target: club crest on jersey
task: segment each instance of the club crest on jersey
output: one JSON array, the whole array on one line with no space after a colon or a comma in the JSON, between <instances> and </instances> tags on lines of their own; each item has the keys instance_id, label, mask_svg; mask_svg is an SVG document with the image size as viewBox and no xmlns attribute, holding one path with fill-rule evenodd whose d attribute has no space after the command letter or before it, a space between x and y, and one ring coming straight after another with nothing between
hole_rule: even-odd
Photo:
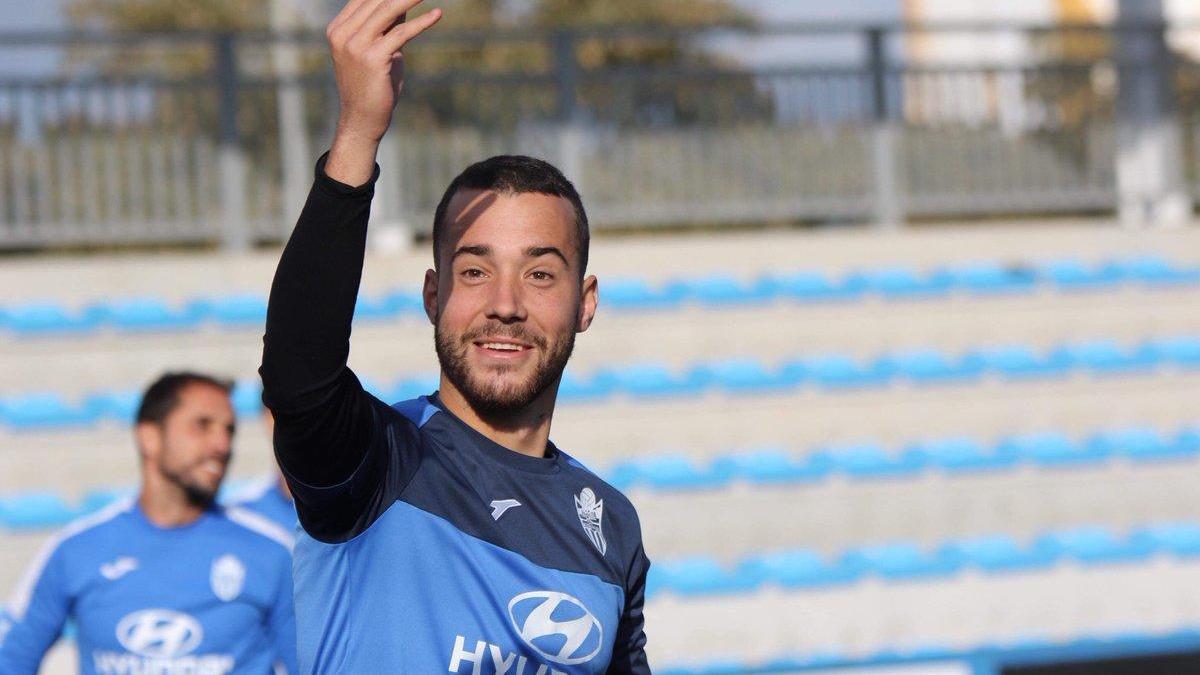
<instances>
[{"instance_id":1,"label":"club crest on jersey","mask_svg":"<svg viewBox=\"0 0 1200 675\"><path fill-rule=\"evenodd\" d=\"M589 539L599 551L601 555L605 555L607 546L602 530L603 500L597 500L592 488L584 487L574 499L579 519L583 528Z\"/></svg>"},{"instance_id":2,"label":"club crest on jersey","mask_svg":"<svg viewBox=\"0 0 1200 675\"><path fill-rule=\"evenodd\" d=\"M214 594L223 601L231 601L239 595L243 587L246 574L246 568L238 558L231 554L225 554L213 562L210 574L210 584Z\"/></svg>"}]
</instances>

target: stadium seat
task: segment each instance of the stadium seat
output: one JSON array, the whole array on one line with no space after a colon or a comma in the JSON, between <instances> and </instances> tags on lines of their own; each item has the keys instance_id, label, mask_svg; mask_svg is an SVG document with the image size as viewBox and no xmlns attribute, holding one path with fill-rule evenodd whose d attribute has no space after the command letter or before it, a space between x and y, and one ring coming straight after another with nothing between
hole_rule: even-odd
<instances>
[{"instance_id":1,"label":"stadium seat","mask_svg":"<svg viewBox=\"0 0 1200 675\"><path fill-rule=\"evenodd\" d=\"M89 426L97 422L99 416L94 407L86 404L74 404L63 399L58 394L47 392L0 399L0 418L6 425L15 430L26 431L58 427L80 427Z\"/></svg>"},{"instance_id":2,"label":"stadium seat","mask_svg":"<svg viewBox=\"0 0 1200 675\"><path fill-rule=\"evenodd\" d=\"M1179 367L1188 368L1200 368L1200 337L1186 336L1163 338L1149 340L1143 345L1163 363L1169 363Z\"/></svg>"},{"instance_id":3,"label":"stadium seat","mask_svg":"<svg viewBox=\"0 0 1200 675\"><path fill-rule=\"evenodd\" d=\"M1150 255L1115 260L1111 263L1126 277L1151 286L1174 286L1200 283L1200 267L1192 265L1186 265L1174 264L1159 256Z\"/></svg>"},{"instance_id":4,"label":"stadium seat","mask_svg":"<svg viewBox=\"0 0 1200 675\"><path fill-rule=\"evenodd\" d=\"M80 515L80 510L70 506L58 495L45 492L36 492L0 499L0 526L10 530L21 531L54 528L64 525Z\"/></svg>"},{"instance_id":5,"label":"stadium seat","mask_svg":"<svg viewBox=\"0 0 1200 675\"><path fill-rule=\"evenodd\" d=\"M707 307L728 307L761 305L773 301L777 296L777 288L770 278L765 277L750 281L744 281L728 275L712 275L695 278L679 279L668 283L668 287L677 287L681 289L685 300Z\"/></svg>"},{"instance_id":6,"label":"stadium seat","mask_svg":"<svg viewBox=\"0 0 1200 675\"><path fill-rule=\"evenodd\" d=\"M932 349L914 349L899 352L880 357L878 367L886 372L892 372L917 384L925 385L968 382L979 378L983 370L983 360L975 354L969 354L956 358L948 357Z\"/></svg>"},{"instance_id":7,"label":"stadium seat","mask_svg":"<svg viewBox=\"0 0 1200 675\"><path fill-rule=\"evenodd\" d=\"M385 398L380 399L390 404L410 400L429 395L438 390L440 383L439 375L427 375L404 378L397 381L389 388L384 389Z\"/></svg>"},{"instance_id":8,"label":"stadium seat","mask_svg":"<svg viewBox=\"0 0 1200 675\"><path fill-rule=\"evenodd\" d=\"M856 548L842 555L841 563L890 580L946 576L953 575L961 566L961 562L941 551L926 552L914 545L902 543L897 543Z\"/></svg>"},{"instance_id":9,"label":"stadium seat","mask_svg":"<svg viewBox=\"0 0 1200 675\"><path fill-rule=\"evenodd\" d=\"M1154 553L1154 544L1144 538L1132 537L1119 537L1104 527L1093 526L1065 530L1041 535L1035 542L1035 546L1044 547L1055 554L1068 557L1084 564L1091 564L1125 562L1145 559Z\"/></svg>"},{"instance_id":10,"label":"stadium seat","mask_svg":"<svg viewBox=\"0 0 1200 675\"><path fill-rule=\"evenodd\" d=\"M922 274L914 270L902 267L886 267L878 269L857 271L850 274L847 283L854 284L860 283L866 290L877 293L888 299L905 299L930 298L946 295L952 287L952 279L946 272L938 271L928 274Z\"/></svg>"},{"instance_id":11,"label":"stadium seat","mask_svg":"<svg viewBox=\"0 0 1200 675\"><path fill-rule=\"evenodd\" d=\"M1064 353L1054 352L1047 354L1037 354L1027 346L1014 345L978 349L971 352L981 363L984 370L999 373L1002 377L1015 380L1040 378L1063 377L1068 373L1071 363Z\"/></svg>"},{"instance_id":12,"label":"stadium seat","mask_svg":"<svg viewBox=\"0 0 1200 675\"><path fill-rule=\"evenodd\" d=\"M243 329L253 327L261 327L265 325L267 302L266 297L255 294L243 294L225 297L197 299L189 303L189 310L209 318L223 328Z\"/></svg>"},{"instance_id":13,"label":"stadium seat","mask_svg":"<svg viewBox=\"0 0 1200 675\"><path fill-rule=\"evenodd\" d=\"M263 410L261 383L257 380L240 380L235 385L231 398L235 412L240 416L255 416L261 414Z\"/></svg>"},{"instance_id":14,"label":"stadium seat","mask_svg":"<svg viewBox=\"0 0 1200 675\"><path fill-rule=\"evenodd\" d=\"M98 392L87 396L84 400L84 405L92 411L98 419L109 419L124 423L133 423L142 398L142 392L138 390L119 390L107 392Z\"/></svg>"},{"instance_id":15,"label":"stadium seat","mask_svg":"<svg viewBox=\"0 0 1200 675\"><path fill-rule=\"evenodd\" d=\"M618 279L604 282L600 287L601 306L624 310L654 310L673 309L680 306L686 295L685 289L676 283L659 284L655 285L640 279Z\"/></svg>"},{"instance_id":16,"label":"stadium seat","mask_svg":"<svg viewBox=\"0 0 1200 675\"><path fill-rule=\"evenodd\" d=\"M37 302L8 306L1 315L7 329L18 337L31 337L53 335L76 335L90 333L98 328L100 318L95 311L73 311L52 302Z\"/></svg>"},{"instance_id":17,"label":"stadium seat","mask_svg":"<svg viewBox=\"0 0 1200 675\"><path fill-rule=\"evenodd\" d=\"M651 567L651 573L658 577L655 584L657 588L670 590L683 596L740 593L753 589L759 581L739 569L729 570L712 558L698 556L659 563Z\"/></svg>"},{"instance_id":18,"label":"stadium seat","mask_svg":"<svg viewBox=\"0 0 1200 675\"><path fill-rule=\"evenodd\" d=\"M690 373L679 373L663 364L655 363L648 363L601 371L599 376L612 378L614 388L628 395L639 398L649 398L697 395L701 393L703 388L698 380Z\"/></svg>"},{"instance_id":19,"label":"stadium seat","mask_svg":"<svg viewBox=\"0 0 1200 675\"><path fill-rule=\"evenodd\" d=\"M832 301L859 299L864 291L865 285L861 278L851 278L835 280L819 272L800 271L792 273L773 276L773 282L779 294L784 297L801 302Z\"/></svg>"},{"instance_id":20,"label":"stadium seat","mask_svg":"<svg viewBox=\"0 0 1200 675\"><path fill-rule=\"evenodd\" d=\"M1052 566L1056 560L1054 551L1044 547L1024 546L1011 537L1003 535L993 535L952 540L944 543L941 549L943 554L959 561L965 566L972 566L991 573L1034 569Z\"/></svg>"},{"instance_id":21,"label":"stadium seat","mask_svg":"<svg viewBox=\"0 0 1200 675\"><path fill-rule=\"evenodd\" d=\"M862 576L863 570L857 566L832 563L815 552L804 550L794 550L748 557L738 564L741 574L744 578L753 579L761 583L772 583L787 588L818 587L832 586L854 582Z\"/></svg>"},{"instance_id":22,"label":"stadium seat","mask_svg":"<svg viewBox=\"0 0 1200 675\"><path fill-rule=\"evenodd\" d=\"M1173 439L1164 438L1156 429L1140 427L1128 427L1097 432L1086 441L1092 451L1101 455L1121 456L1134 461L1150 461L1193 456L1200 448L1191 448Z\"/></svg>"},{"instance_id":23,"label":"stadium seat","mask_svg":"<svg viewBox=\"0 0 1200 675\"><path fill-rule=\"evenodd\" d=\"M1055 349L1056 353L1073 365L1086 369L1095 374L1108 374L1150 371L1158 365L1158 359L1153 349L1144 345L1130 348L1123 347L1111 340L1095 340L1067 344Z\"/></svg>"},{"instance_id":24,"label":"stadium seat","mask_svg":"<svg viewBox=\"0 0 1200 675\"><path fill-rule=\"evenodd\" d=\"M386 310L393 316L412 315L424 318L425 314L422 294L420 289L396 289L383 295L381 301Z\"/></svg>"},{"instance_id":25,"label":"stadium seat","mask_svg":"<svg viewBox=\"0 0 1200 675\"><path fill-rule=\"evenodd\" d=\"M941 273L948 278L952 286L978 295L996 295L1031 291L1035 288L1036 278L1033 270L1029 268L1002 265L994 263L976 263L945 268Z\"/></svg>"},{"instance_id":26,"label":"stadium seat","mask_svg":"<svg viewBox=\"0 0 1200 675\"><path fill-rule=\"evenodd\" d=\"M826 477L832 469L832 463L826 453L811 453L803 459L799 459L781 450L775 449L766 449L751 452L733 453L714 459L714 467L736 479L740 479L753 483L771 484L815 481Z\"/></svg>"},{"instance_id":27,"label":"stadium seat","mask_svg":"<svg viewBox=\"0 0 1200 675\"><path fill-rule=\"evenodd\" d=\"M1200 556L1200 524L1185 522L1180 523L1162 523L1139 528L1133 533L1132 537L1153 547L1156 551L1164 552L1181 557L1189 557Z\"/></svg>"},{"instance_id":28,"label":"stadium seat","mask_svg":"<svg viewBox=\"0 0 1200 675\"><path fill-rule=\"evenodd\" d=\"M802 374L793 370L782 368L772 369L759 362L748 359L732 359L723 361L699 364L692 369L691 378L705 386L714 386L735 394L766 394L787 391L796 387L802 380Z\"/></svg>"},{"instance_id":29,"label":"stadium seat","mask_svg":"<svg viewBox=\"0 0 1200 675\"><path fill-rule=\"evenodd\" d=\"M357 299L354 311L354 321L384 321L396 318L402 311L400 306L389 301L390 296L386 294L382 295L374 295L360 294Z\"/></svg>"},{"instance_id":30,"label":"stadium seat","mask_svg":"<svg viewBox=\"0 0 1200 675\"><path fill-rule=\"evenodd\" d=\"M611 473L614 485L619 484L624 487L643 486L660 490L717 488L728 484L732 476L730 468L724 465L710 464L702 467L686 456L661 455L652 457L639 458L620 463L614 466Z\"/></svg>"},{"instance_id":31,"label":"stadium seat","mask_svg":"<svg viewBox=\"0 0 1200 675\"><path fill-rule=\"evenodd\" d=\"M127 488L103 489L97 489L91 490L85 493L82 499L80 508L81 514L88 514L104 508L112 504L118 500L126 498L136 494L136 489L125 487Z\"/></svg>"},{"instance_id":32,"label":"stadium seat","mask_svg":"<svg viewBox=\"0 0 1200 675\"><path fill-rule=\"evenodd\" d=\"M801 376L811 380L823 388L836 390L884 386L890 382L891 374L885 364L878 361L863 365L846 356L834 354L814 357L801 360L795 360L784 364L784 371L797 377Z\"/></svg>"},{"instance_id":33,"label":"stadium seat","mask_svg":"<svg viewBox=\"0 0 1200 675\"><path fill-rule=\"evenodd\" d=\"M1047 467L1053 467L1094 463L1103 461L1110 455L1106 447L1077 443L1063 434L1051 432L1014 435L1006 438L1001 442L998 451L1016 457L1021 461Z\"/></svg>"},{"instance_id":34,"label":"stadium seat","mask_svg":"<svg viewBox=\"0 0 1200 675\"><path fill-rule=\"evenodd\" d=\"M842 446L832 446L821 449L827 455L833 469L855 478L895 477L914 474L925 468L925 460L921 453L910 451L890 452L879 445L865 443Z\"/></svg>"},{"instance_id":35,"label":"stadium seat","mask_svg":"<svg viewBox=\"0 0 1200 675\"><path fill-rule=\"evenodd\" d=\"M562 401L592 401L602 399L612 395L616 382L611 372L598 371L588 375L581 375L569 369L564 372L558 392L558 398Z\"/></svg>"},{"instance_id":36,"label":"stadium seat","mask_svg":"<svg viewBox=\"0 0 1200 675\"><path fill-rule=\"evenodd\" d=\"M119 330L129 332L170 331L191 330L199 326L203 315L195 305L186 305L182 307L173 307L160 299L147 297L116 300L95 305L91 309L99 322L110 324Z\"/></svg>"},{"instance_id":37,"label":"stadium seat","mask_svg":"<svg viewBox=\"0 0 1200 675\"><path fill-rule=\"evenodd\" d=\"M911 451L922 456L927 465L949 473L959 473L994 470L1012 467L1017 461L1015 454L999 447L986 448L978 442L969 438L944 438L919 442L912 445Z\"/></svg>"},{"instance_id":38,"label":"stadium seat","mask_svg":"<svg viewBox=\"0 0 1200 675\"><path fill-rule=\"evenodd\" d=\"M1060 259L1049 261L1039 266L1037 272L1040 277L1054 283L1063 291L1111 289L1122 281L1122 272L1116 265L1106 264L1089 265L1074 259Z\"/></svg>"}]
</instances>

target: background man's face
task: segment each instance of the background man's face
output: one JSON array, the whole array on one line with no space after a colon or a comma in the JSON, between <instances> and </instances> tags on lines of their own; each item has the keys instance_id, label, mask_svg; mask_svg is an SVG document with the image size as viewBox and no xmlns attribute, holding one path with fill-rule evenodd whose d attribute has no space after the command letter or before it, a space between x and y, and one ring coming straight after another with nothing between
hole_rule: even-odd
<instances>
[{"instance_id":1,"label":"background man's face","mask_svg":"<svg viewBox=\"0 0 1200 675\"><path fill-rule=\"evenodd\" d=\"M502 194L477 190L460 190L452 199L447 210L438 274L426 273L426 308L435 324L436 346L442 370L475 410L482 414L503 415L522 409L557 382L573 348L575 333L586 329L595 310L595 279L591 278L581 285L574 210L568 200L538 193Z\"/></svg>"},{"instance_id":2,"label":"background man's face","mask_svg":"<svg viewBox=\"0 0 1200 675\"><path fill-rule=\"evenodd\" d=\"M228 395L222 389L201 383L185 386L180 392L179 403L160 426L156 426L143 437L148 468L156 471L169 482L182 488L190 501L198 505L208 505L213 501L224 477L231 457L232 441L235 429L235 415Z\"/></svg>"}]
</instances>

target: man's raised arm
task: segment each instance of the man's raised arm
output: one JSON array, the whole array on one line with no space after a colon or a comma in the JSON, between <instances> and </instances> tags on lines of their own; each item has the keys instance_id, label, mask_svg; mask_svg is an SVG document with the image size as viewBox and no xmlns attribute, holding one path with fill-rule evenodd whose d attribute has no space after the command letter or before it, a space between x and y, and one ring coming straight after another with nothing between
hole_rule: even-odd
<instances>
[{"instance_id":1,"label":"man's raised arm","mask_svg":"<svg viewBox=\"0 0 1200 675\"><path fill-rule=\"evenodd\" d=\"M372 401L346 365L352 317L361 276L370 206L377 170L375 158L379 143L389 124L403 80L402 47L441 18L441 10L434 9L406 23L403 16L421 0L351 0L327 27L341 107L334 141L330 152L317 163L314 184L278 266L270 294L261 375L264 387L263 400L276 416L275 444L277 457L295 491L298 483L319 489L342 484L363 464L371 439L374 416ZM303 522L304 493L297 494Z\"/></svg>"}]
</instances>

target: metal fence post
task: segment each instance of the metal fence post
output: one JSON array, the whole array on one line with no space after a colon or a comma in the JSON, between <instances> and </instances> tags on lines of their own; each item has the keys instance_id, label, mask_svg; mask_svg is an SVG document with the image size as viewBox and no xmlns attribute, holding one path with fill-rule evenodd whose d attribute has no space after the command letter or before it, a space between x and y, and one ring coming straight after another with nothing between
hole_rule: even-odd
<instances>
[{"instance_id":1,"label":"metal fence post","mask_svg":"<svg viewBox=\"0 0 1200 675\"><path fill-rule=\"evenodd\" d=\"M311 165L313 160L306 120L307 116L304 91L298 80L301 70L300 47L295 32L304 25L293 3L286 3L281 0L272 0L270 10L271 27L273 31L271 53L275 76L278 82L277 97L281 170L283 183L282 190L281 234L284 240L288 238L305 200L311 179Z\"/></svg>"},{"instance_id":2,"label":"metal fence post","mask_svg":"<svg viewBox=\"0 0 1200 675\"><path fill-rule=\"evenodd\" d=\"M888 98L888 65L886 51L886 29L877 27L867 30L869 68L871 83L872 123L871 152L873 183L873 215L877 227L889 229L900 227L904 219L898 165L899 139L899 128L891 113Z\"/></svg>"},{"instance_id":3,"label":"metal fence post","mask_svg":"<svg viewBox=\"0 0 1200 675\"><path fill-rule=\"evenodd\" d=\"M223 248L230 253L249 249L250 239L247 225L246 192L247 171L245 154L241 145L238 123L238 108L239 80L236 50L236 38L233 33L225 32L216 35L214 39L214 76L217 93L218 119L218 163L221 212L221 231Z\"/></svg>"},{"instance_id":4,"label":"metal fence post","mask_svg":"<svg viewBox=\"0 0 1200 675\"><path fill-rule=\"evenodd\" d=\"M582 195L584 191L582 184L583 178L584 129L579 113L577 97L579 68L576 52L576 35L571 29L559 29L553 34L553 45L555 60L555 78L557 95L558 139L558 158L559 169L576 186L576 190Z\"/></svg>"}]
</instances>

